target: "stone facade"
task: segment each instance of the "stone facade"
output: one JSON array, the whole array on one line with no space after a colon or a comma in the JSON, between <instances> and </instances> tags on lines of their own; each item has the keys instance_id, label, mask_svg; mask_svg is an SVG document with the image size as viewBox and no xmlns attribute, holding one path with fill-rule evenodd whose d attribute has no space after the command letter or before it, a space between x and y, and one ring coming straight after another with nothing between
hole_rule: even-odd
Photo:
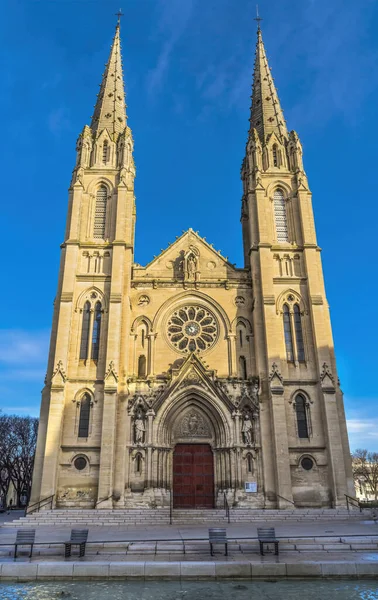
<instances>
[{"instance_id":1,"label":"stone facade","mask_svg":"<svg viewBox=\"0 0 378 600\"><path fill-rule=\"evenodd\" d=\"M225 495L232 506L273 508L330 506L344 503L344 493L354 493L342 394L337 375L328 305L326 300L320 255L316 239L310 192L303 166L301 145L296 132L288 133L265 53L260 29L258 33L249 136L242 168L243 193L241 214L245 260L245 268L236 268L191 228L144 267L133 262L135 217L133 139L126 118L119 31L118 25L90 127L85 126L77 142L77 160L69 192L69 207L53 321L48 368L43 395L31 503L54 494L54 506L113 508L168 505L175 490L174 457L177 446L203 444L212 449L213 505L222 507Z\"/></svg>"}]
</instances>

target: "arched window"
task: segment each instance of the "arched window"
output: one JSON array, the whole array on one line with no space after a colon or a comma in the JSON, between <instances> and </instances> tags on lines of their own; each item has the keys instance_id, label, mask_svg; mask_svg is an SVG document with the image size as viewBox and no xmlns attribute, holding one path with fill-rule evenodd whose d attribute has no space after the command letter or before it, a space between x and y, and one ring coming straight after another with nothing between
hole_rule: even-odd
<instances>
[{"instance_id":1,"label":"arched window","mask_svg":"<svg viewBox=\"0 0 378 600\"><path fill-rule=\"evenodd\" d=\"M89 334L90 320L90 314L91 306L89 301L87 301L84 306L83 312L82 327L81 339L80 348L80 352L79 359L86 360L88 356Z\"/></svg>"},{"instance_id":2,"label":"arched window","mask_svg":"<svg viewBox=\"0 0 378 600\"><path fill-rule=\"evenodd\" d=\"M98 360L99 354L100 337L101 327L102 309L101 302L97 302L95 306L94 315L93 327L91 356L92 360Z\"/></svg>"},{"instance_id":3,"label":"arched window","mask_svg":"<svg viewBox=\"0 0 378 600\"><path fill-rule=\"evenodd\" d=\"M87 438L89 434L90 407L91 400L90 395L86 393L81 400L80 405L80 411L78 433L78 437L83 438Z\"/></svg>"},{"instance_id":4,"label":"arched window","mask_svg":"<svg viewBox=\"0 0 378 600\"><path fill-rule=\"evenodd\" d=\"M94 238L98 238L103 239L105 236L106 212L107 198L107 189L105 186L101 186L97 191L96 196L95 212L94 221Z\"/></svg>"},{"instance_id":5,"label":"arched window","mask_svg":"<svg viewBox=\"0 0 378 600\"><path fill-rule=\"evenodd\" d=\"M276 189L273 197L275 222L277 242L289 242L287 221L286 206L284 195L281 189Z\"/></svg>"},{"instance_id":6,"label":"arched window","mask_svg":"<svg viewBox=\"0 0 378 600\"><path fill-rule=\"evenodd\" d=\"M244 356L240 356L239 359L239 369L240 373L239 374L241 379L247 379L247 367L246 360Z\"/></svg>"},{"instance_id":7,"label":"arched window","mask_svg":"<svg viewBox=\"0 0 378 600\"><path fill-rule=\"evenodd\" d=\"M274 144L272 149L273 159L273 165L274 167L278 167L278 151L277 144Z\"/></svg>"},{"instance_id":8,"label":"arched window","mask_svg":"<svg viewBox=\"0 0 378 600\"><path fill-rule=\"evenodd\" d=\"M108 161L108 142L106 139L103 144L103 162L105 165Z\"/></svg>"},{"instance_id":9,"label":"arched window","mask_svg":"<svg viewBox=\"0 0 378 600\"><path fill-rule=\"evenodd\" d=\"M309 438L309 431L307 415L306 400L300 393L295 400L295 407L297 422L297 429L299 438Z\"/></svg>"},{"instance_id":10,"label":"arched window","mask_svg":"<svg viewBox=\"0 0 378 600\"><path fill-rule=\"evenodd\" d=\"M138 378L142 378L146 377L146 359L145 355L140 355L138 359Z\"/></svg>"},{"instance_id":11,"label":"arched window","mask_svg":"<svg viewBox=\"0 0 378 600\"><path fill-rule=\"evenodd\" d=\"M296 303L294 306L294 325L296 342L297 350L297 358L299 362L305 362L304 344L302 328L301 315L299 306Z\"/></svg>"},{"instance_id":12,"label":"arched window","mask_svg":"<svg viewBox=\"0 0 378 600\"><path fill-rule=\"evenodd\" d=\"M243 345L243 333L242 328L239 328L239 340L240 346L242 349Z\"/></svg>"},{"instance_id":13,"label":"arched window","mask_svg":"<svg viewBox=\"0 0 378 600\"><path fill-rule=\"evenodd\" d=\"M248 473L252 473L253 471L253 464L252 455L250 454L248 454L246 458L247 458L247 471Z\"/></svg>"},{"instance_id":14,"label":"arched window","mask_svg":"<svg viewBox=\"0 0 378 600\"><path fill-rule=\"evenodd\" d=\"M292 332L289 307L286 303L283 307L283 318L284 332L286 351L287 360L292 362L294 359L293 345Z\"/></svg>"}]
</instances>

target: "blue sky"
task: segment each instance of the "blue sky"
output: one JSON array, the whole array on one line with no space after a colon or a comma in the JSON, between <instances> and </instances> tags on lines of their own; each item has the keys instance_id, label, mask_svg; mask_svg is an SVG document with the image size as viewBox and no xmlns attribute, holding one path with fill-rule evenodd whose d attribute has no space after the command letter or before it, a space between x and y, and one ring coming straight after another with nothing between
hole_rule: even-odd
<instances>
[{"instance_id":1,"label":"blue sky","mask_svg":"<svg viewBox=\"0 0 378 600\"><path fill-rule=\"evenodd\" d=\"M377 232L378 44L378 6L376 0L260 0L265 45L289 129L296 129L303 143L305 166L312 190L318 240L321 247L341 382L344 392L352 449L360 446L378 450L378 394L371 375L377 366ZM67 191L75 158L75 141L84 124L89 122L113 34L118 1L108 0L4 0L0 27L3 94L0 99L2 122L2 234L0 238L3 303L0 319L0 408L7 412L37 414L46 366L49 334L67 206ZM129 121L135 140L137 214L136 261L144 264L184 230L191 226L242 267L241 231L239 222L241 189L239 174L247 135L255 40L255 3L250 0L127 0L123 7L122 39Z\"/></svg>"}]
</instances>

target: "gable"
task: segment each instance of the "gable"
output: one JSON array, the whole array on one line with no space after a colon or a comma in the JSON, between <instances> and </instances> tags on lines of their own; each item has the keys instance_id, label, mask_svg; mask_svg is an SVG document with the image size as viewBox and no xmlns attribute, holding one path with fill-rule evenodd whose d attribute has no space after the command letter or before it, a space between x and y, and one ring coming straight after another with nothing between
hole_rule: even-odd
<instances>
[{"instance_id":1,"label":"gable","mask_svg":"<svg viewBox=\"0 0 378 600\"><path fill-rule=\"evenodd\" d=\"M139 265L135 265L133 270L134 274L134 279L162 279L191 281L193 282L211 279L223 280L236 277L245 269L238 269L195 232L190 229L171 244L157 256L145 268Z\"/></svg>"}]
</instances>

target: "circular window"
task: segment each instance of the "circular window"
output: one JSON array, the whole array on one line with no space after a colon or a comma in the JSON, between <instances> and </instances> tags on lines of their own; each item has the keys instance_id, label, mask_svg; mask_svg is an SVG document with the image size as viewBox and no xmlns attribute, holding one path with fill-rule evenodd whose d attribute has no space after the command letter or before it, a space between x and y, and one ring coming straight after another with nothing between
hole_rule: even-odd
<instances>
[{"instance_id":1,"label":"circular window","mask_svg":"<svg viewBox=\"0 0 378 600\"><path fill-rule=\"evenodd\" d=\"M74 461L74 465L76 469L80 471L84 469L87 465L87 460L83 457L77 457Z\"/></svg>"},{"instance_id":2,"label":"circular window","mask_svg":"<svg viewBox=\"0 0 378 600\"><path fill-rule=\"evenodd\" d=\"M301 465L303 468L304 469L308 471L312 469L314 465L314 461L310 458L308 457L304 457L301 461Z\"/></svg>"},{"instance_id":3,"label":"circular window","mask_svg":"<svg viewBox=\"0 0 378 600\"><path fill-rule=\"evenodd\" d=\"M168 320L167 331L168 339L175 349L183 353L187 353L194 352L199 353L207 350L215 344L219 330L217 321L215 317L212 313L200 306L184 306L175 311Z\"/></svg>"}]
</instances>

